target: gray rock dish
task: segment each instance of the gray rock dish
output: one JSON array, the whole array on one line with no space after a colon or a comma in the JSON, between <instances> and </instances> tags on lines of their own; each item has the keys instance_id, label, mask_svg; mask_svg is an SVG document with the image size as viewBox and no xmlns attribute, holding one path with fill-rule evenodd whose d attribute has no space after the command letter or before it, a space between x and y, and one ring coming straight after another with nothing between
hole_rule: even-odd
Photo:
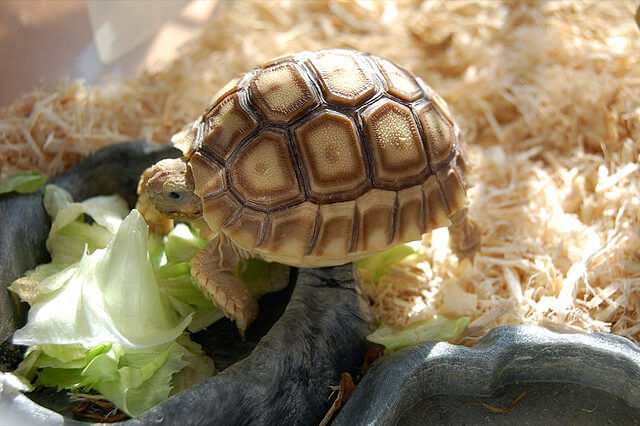
<instances>
[{"instance_id":1,"label":"gray rock dish","mask_svg":"<svg viewBox=\"0 0 640 426\"><path fill-rule=\"evenodd\" d=\"M640 423L640 348L625 338L602 333L586 334L559 334L540 327L523 325L495 328L474 347L469 348L436 341L426 343L391 354L369 370L335 420L333 425L442 424L634 424Z\"/></svg>"},{"instance_id":2,"label":"gray rock dish","mask_svg":"<svg viewBox=\"0 0 640 426\"><path fill-rule=\"evenodd\" d=\"M175 396L128 423L133 424L165 423L170 424L224 424L255 423L318 424L332 403L330 386L337 384L343 371L355 373L360 366L367 345L365 336L373 329L368 305L360 292L353 264L332 268L292 270L292 283L287 290L264 296L260 301L261 315L247 331L245 342L240 341L234 324L224 318L204 331L192 336L215 361L217 368L224 370L208 381ZM27 306L5 289L13 280L38 264L49 261L45 243L50 224L42 205L42 191L28 195L0 196L0 263L0 343L0 369L5 372L15 368L22 354L22 349L7 342L14 330L25 323ZM169 146L159 147L141 143L123 143L105 148L55 179L53 183L68 189L74 198L80 200L94 195L116 193L122 195L132 207L135 203L135 190L139 176L145 168L162 158L175 157L180 154ZM65 392L36 392L24 395L0 388L1 421L13 424L76 424L71 418L72 404Z\"/></svg>"}]
</instances>

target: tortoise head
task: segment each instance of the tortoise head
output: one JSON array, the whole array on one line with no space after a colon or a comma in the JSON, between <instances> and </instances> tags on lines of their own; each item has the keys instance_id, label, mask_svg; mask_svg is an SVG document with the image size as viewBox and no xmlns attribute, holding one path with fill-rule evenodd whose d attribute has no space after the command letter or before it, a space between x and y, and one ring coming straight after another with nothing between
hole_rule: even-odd
<instances>
[{"instance_id":1,"label":"tortoise head","mask_svg":"<svg viewBox=\"0 0 640 426\"><path fill-rule=\"evenodd\" d=\"M166 159L157 163L145 172L142 179L141 186L142 191L146 194L159 213L171 219L182 220L193 220L199 218L202 214L202 201L194 192L194 182L186 162L182 159Z\"/></svg>"}]
</instances>

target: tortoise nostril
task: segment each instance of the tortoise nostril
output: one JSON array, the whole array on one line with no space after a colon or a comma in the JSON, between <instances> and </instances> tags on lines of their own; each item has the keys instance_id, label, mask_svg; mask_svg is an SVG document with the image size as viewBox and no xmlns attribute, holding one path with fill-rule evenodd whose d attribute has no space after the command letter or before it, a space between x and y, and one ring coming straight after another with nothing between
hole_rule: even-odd
<instances>
[{"instance_id":1,"label":"tortoise nostril","mask_svg":"<svg viewBox=\"0 0 640 426\"><path fill-rule=\"evenodd\" d=\"M169 193L169 197L173 199L179 199L181 197L180 193L173 191Z\"/></svg>"}]
</instances>

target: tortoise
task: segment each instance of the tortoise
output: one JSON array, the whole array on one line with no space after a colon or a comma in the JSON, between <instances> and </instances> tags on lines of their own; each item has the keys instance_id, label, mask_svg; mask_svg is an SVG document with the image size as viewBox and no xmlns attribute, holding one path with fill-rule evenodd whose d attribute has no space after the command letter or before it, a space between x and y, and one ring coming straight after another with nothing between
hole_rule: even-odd
<instances>
[{"instance_id":1,"label":"tortoise","mask_svg":"<svg viewBox=\"0 0 640 426\"><path fill-rule=\"evenodd\" d=\"M444 101L425 82L385 58L357 51L340 49L308 52L277 58L229 82L218 92L202 115L171 139L184 154L182 158L163 160L146 170L140 179L138 207L152 227L170 229L169 219L193 221L211 241L192 261L192 275L205 293L233 320L242 335L259 311L256 300L235 274L237 263L244 258L255 257L299 267L319 267L349 263L401 243L420 239L425 232L450 225L452 247L460 257L472 258L481 243L477 226L467 218L466 170L461 133Z\"/></svg>"}]
</instances>

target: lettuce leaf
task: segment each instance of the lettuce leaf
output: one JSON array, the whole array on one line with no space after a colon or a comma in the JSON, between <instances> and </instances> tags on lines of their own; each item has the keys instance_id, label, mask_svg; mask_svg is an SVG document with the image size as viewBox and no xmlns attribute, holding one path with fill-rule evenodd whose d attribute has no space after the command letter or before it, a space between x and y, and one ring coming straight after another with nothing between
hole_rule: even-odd
<instances>
[{"instance_id":1,"label":"lettuce leaf","mask_svg":"<svg viewBox=\"0 0 640 426\"><path fill-rule=\"evenodd\" d=\"M147 348L137 349L129 349L117 344L109 344L99 345L89 350L85 350L76 345L44 345L29 353L19 368L23 377L37 376L37 385L84 392L97 391L129 415L137 416L166 399L172 394L190 387L207 379L214 373L213 361L204 354L199 345L191 341L187 335L181 335L175 341Z\"/></svg>"},{"instance_id":2,"label":"lettuce leaf","mask_svg":"<svg viewBox=\"0 0 640 426\"><path fill-rule=\"evenodd\" d=\"M137 210L133 210L121 223L104 248L89 254L86 249L79 261L56 273L54 264L43 265L31 274L35 286L17 285L20 294L33 301L26 326L14 333L13 344L31 345L24 360L15 373L29 381L36 379L36 385L84 392L97 391L129 415L136 416L166 399L171 393L184 389L210 377L214 372L213 361L204 354L199 345L190 341L183 331L191 321L192 312L182 316L177 313L165 292L159 291L147 245L149 240L146 223ZM71 204L56 202L54 223ZM108 232L112 225L103 221L102 227ZM39 279L53 270L53 275ZM58 193L60 199L65 200L64 194Z\"/></svg>"},{"instance_id":3,"label":"lettuce leaf","mask_svg":"<svg viewBox=\"0 0 640 426\"><path fill-rule=\"evenodd\" d=\"M355 262L358 269L363 278L368 279L374 282L378 282L382 276L387 273L390 264L404 260L410 256L416 255L417 251L413 244L409 243L395 246L381 252Z\"/></svg>"},{"instance_id":4,"label":"lettuce leaf","mask_svg":"<svg viewBox=\"0 0 640 426\"><path fill-rule=\"evenodd\" d=\"M118 229L129 210L126 201L118 195L92 197L82 202L73 202L70 194L64 189L54 185L46 185L43 202L46 210L52 219L51 229L46 244L47 248L51 255L53 262L62 263L72 263L78 261L83 255L86 249L90 253L97 249L105 247L111 237ZM95 223L91 224L85 222L85 216L89 216Z\"/></svg>"},{"instance_id":5,"label":"lettuce leaf","mask_svg":"<svg viewBox=\"0 0 640 426\"><path fill-rule=\"evenodd\" d=\"M240 261L235 274L245 283L255 298L259 298L265 294L279 291L287 287L289 280L290 269L288 266L273 262L268 262L254 258Z\"/></svg>"},{"instance_id":6,"label":"lettuce leaf","mask_svg":"<svg viewBox=\"0 0 640 426\"><path fill-rule=\"evenodd\" d=\"M80 344L87 348L106 342L118 343L126 347L135 348L147 347L175 340L189 324L190 317L180 318L170 305L169 300L159 291L147 252L147 229L144 218L134 209L124 221L105 249L98 249L91 254L86 253L78 263L48 278L54 281L57 290L41 295L31 307L26 326L16 331L13 338L14 344L31 345L54 344L59 345Z\"/></svg>"},{"instance_id":7,"label":"lettuce leaf","mask_svg":"<svg viewBox=\"0 0 640 426\"><path fill-rule=\"evenodd\" d=\"M17 280L8 288L19 295L21 299L32 305L40 295L49 293L61 287L66 280L58 276L51 279L51 276L64 270L69 274L71 270L66 270L70 265L80 260L86 250L90 253L97 249L105 247L122 222L128 211L126 201L118 196L103 196L91 198L76 204L67 190L54 185L46 185L44 192L43 203L52 220L52 226L47 241L47 247L52 257L52 263L38 265L34 270L29 271L22 277ZM89 224L85 222L87 215L94 223Z\"/></svg>"},{"instance_id":8,"label":"lettuce leaf","mask_svg":"<svg viewBox=\"0 0 640 426\"><path fill-rule=\"evenodd\" d=\"M465 316L455 319L449 319L442 317L434 317L426 320L415 322L401 329L395 328L385 324L381 324L374 332L367 336L367 340L379 344L383 345L390 350L394 350L413 345L430 340L437 339L448 340L459 336L465 331L471 320L470 317Z\"/></svg>"},{"instance_id":9,"label":"lettuce leaf","mask_svg":"<svg viewBox=\"0 0 640 426\"><path fill-rule=\"evenodd\" d=\"M70 223L77 220L82 214L86 214L92 218L97 224L105 228L111 233L116 233L123 219L129 212L128 206L125 200L118 195L100 196L89 198L81 202L74 202L69 192L62 188L52 184L45 186L43 203L46 210L53 220L51 232L55 232Z\"/></svg>"},{"instance_id":10,"label":"lettuce leaf","mask_svg":"<svg viewBox=\"0 0 640 426\"><path fill-rule=\"evenodd\" d=\"M38 191L46 182L48 178L44 175L34 171L20 171L1 179L0 180L0 194L15 192L23 194L32 193Z\"/></svg>"},{"instance_id":11,"label":"lettuce leaf","mask_svg":"<svg viewBox=\"0 0 640 426\"><path fill-rule=\"evenodd\" d=\"M190 261L193 257L207 245L207 241L199 236L197 232L185 224L179 222L167 236L165 240L165 250L167 262L169 264L177 263L186 261Z\"/></svg>"}]
</instances>

